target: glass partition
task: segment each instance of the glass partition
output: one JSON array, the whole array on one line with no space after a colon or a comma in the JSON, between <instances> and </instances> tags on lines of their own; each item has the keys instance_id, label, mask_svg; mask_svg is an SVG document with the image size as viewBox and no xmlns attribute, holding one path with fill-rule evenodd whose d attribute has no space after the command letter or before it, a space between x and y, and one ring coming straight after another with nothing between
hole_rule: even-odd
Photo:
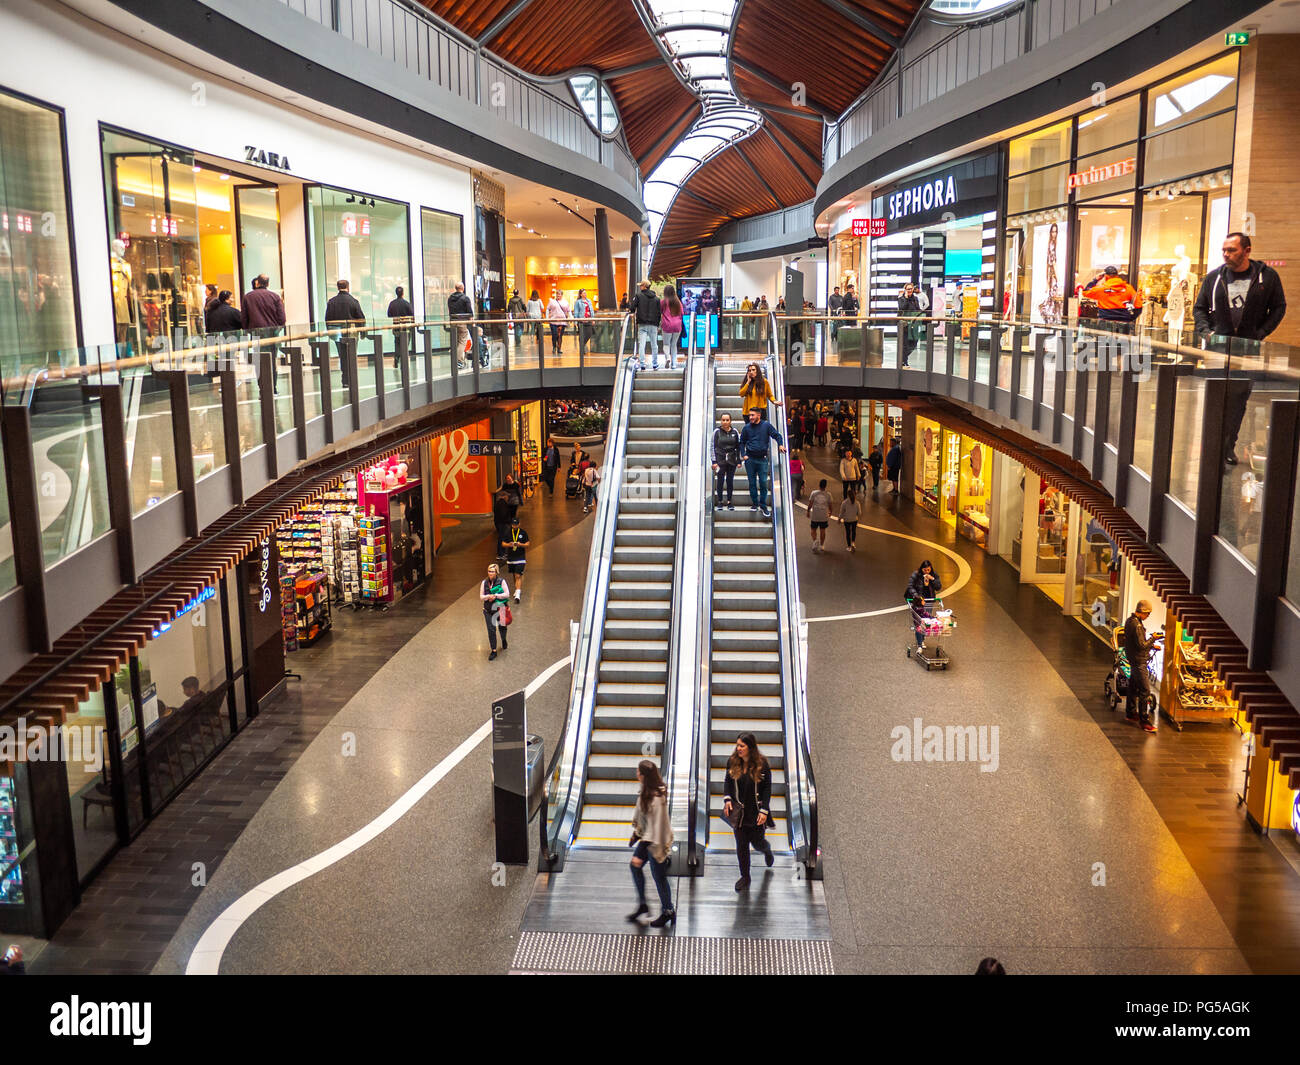
<instances>
[{"instance_id":1,"label":"glass partition","mask_svg":"<svg viewBox=\"0 0 1300 1065\"><path fill-rule=\"evenodd\" d=\"M227 464L221 396L220 379L216 374L190 374L188 378L190 426L194 476L196 481Z\"/></svg>"},{"instance_id":2,"label":"glass partition","mask_svg":"<svg viewBox=\"0 0 1300 1065\"><path fill-rule=\"evenodd\" d=\"M410 252L409 205L324 186L312 186L306 189L313 316L325 321L327 303L338 294L338 281L349 281L351 295L359 302L364 319L383 319L398 286L409 292ZM370 378L370 395L374 392L373 372Z\"/></svg>"},{"instance_id":3,"label":"glass partition","mask_svg":"<svg viewBox=\"0 0 1300 1065\"><path fill-rule=\"evenodd\" d=\"M0 242L4 253L0 257L0 369L5 377L33 366L30 355L76 347L76 300L69 235L67 190L65 181L62 118L58 112L0 91Z\"/></svg>"},{"instance_id":4,"label":"glass partition","mask_svg":"<svg viewBox=\"0 0 1300 1065\"><path fill-rule=\"evenodd\" d=\"M147 365L134 365L131 360L124 360L119 369L121 383L128 469L133 514L139 514L179 491L178 485L172 411L168 386L165 380L155 375Z\"/></svg>"},{"instance_id":5,"label":"glass partition","mask_svg":"<svg viewBox=\"0 0 1300 1065\"><path fill-rule=\"evenodd\" d=\"M463 218L459 215L428 208L421 208L421 232L424 300L424 316L431 319L442 318L448 314L447 302L456 284L465 282L463 231Z\"/></svg>"}]
</instances>

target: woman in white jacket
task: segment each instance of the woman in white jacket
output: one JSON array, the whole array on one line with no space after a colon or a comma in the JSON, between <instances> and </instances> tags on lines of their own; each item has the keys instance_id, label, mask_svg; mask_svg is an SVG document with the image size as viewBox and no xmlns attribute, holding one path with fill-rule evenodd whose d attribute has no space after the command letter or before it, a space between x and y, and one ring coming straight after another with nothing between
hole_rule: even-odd
<instances>
[{"instance_id":1,"label":"woman in white jacket","mask_svg":"<svg viewBox=\"0 0 1300 1065\"><path fill-rule=\"evenodd\" d=\"M630 864L632 876L639 899L637 910L628 916L629 922L636 923L650 910L646 903L644 865L649 861L661 907L660 916L649 923L651 927L662 928L677 920L667 875L673 836L666 804L667 789L654 762L644 758L638 765L637 776L641 789L634 808L632 844L635 848Z\"/></svg>"}]
</instances>

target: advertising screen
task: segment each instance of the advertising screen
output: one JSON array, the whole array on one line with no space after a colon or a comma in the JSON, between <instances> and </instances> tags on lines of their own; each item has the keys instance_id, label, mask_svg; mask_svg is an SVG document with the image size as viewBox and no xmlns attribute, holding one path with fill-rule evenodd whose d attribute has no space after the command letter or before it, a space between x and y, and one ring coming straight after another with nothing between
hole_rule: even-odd
<instances>
[{"instance_id":1,"label":"advertising screen","mask_svg":"<svg viewBox=\"0 0 1300 1065\"><path fill-rule=\"evenodd\" d=\"M719 317L723 304L723 286L720 278L687 278L679 280L678 287L683 306L683 315L685 319L693 313L697 315L695 326L697 349L705 344L705 330L708 329L708 342L711 350L717 350L719 343ZM688 334L684 330L679 343L684 351L688 346Z\"/></svg>"}]
</instances>

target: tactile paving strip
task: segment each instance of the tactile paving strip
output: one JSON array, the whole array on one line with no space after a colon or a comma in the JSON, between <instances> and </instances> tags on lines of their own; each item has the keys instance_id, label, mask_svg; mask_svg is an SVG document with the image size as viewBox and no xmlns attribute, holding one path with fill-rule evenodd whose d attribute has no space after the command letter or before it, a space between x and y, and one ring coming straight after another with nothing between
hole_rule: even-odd
<instances>
[{"instance_id":1,"label":"tactile paving strip","mask_svg":"<svg viewBox=\"0 0 1300 1065\"><path fill-rule=\"evenodd\" d=\"M834 975L834 969L829 940L745 939L574 933L522 932L511 970L516 973L592 973L690 975Z\"/></svg>"}]
</instances>

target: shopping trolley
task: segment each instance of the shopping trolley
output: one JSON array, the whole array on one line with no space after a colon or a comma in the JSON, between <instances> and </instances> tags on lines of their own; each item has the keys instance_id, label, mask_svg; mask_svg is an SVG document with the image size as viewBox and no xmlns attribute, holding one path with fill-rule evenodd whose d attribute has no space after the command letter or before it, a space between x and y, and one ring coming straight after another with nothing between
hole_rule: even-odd
<instances>
[{"instance_id":1,"label":"shopping trolley","mask_svg":"<svg viewBox=\"0 0 1300 1065\"><path fill-rule=\"evenodd\" d=\"M909 598L908 602L911 621L910 626L911 640L905 649L907 656L915 659L929 670L947 668L951 659L944 648L955 625L952 609L945 609L941 597L930 599ZM916 634L922 635L921 645L916 644Z\"/></svg>"}]
</instances>

